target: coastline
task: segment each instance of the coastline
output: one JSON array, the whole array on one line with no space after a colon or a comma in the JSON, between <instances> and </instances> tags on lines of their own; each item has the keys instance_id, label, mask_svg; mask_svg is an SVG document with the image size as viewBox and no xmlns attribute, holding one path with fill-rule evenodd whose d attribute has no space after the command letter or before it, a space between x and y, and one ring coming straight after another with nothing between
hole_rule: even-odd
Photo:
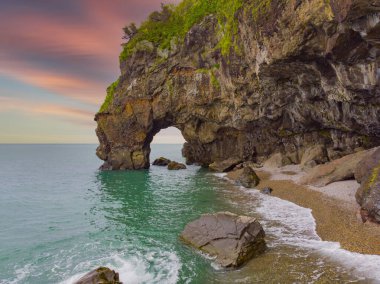
<instances>
[{"instance_id":1,"label":"coastline","mask_svg":"<svg viewBox=\"0 0 380 284\"><path fill-rule=\"evenodd\" d=\"M272 196L283 199L312 210L312 214L316 222L316 230L321 239L325 241L339 242L342 248L349 251L363 254L380 255L380 226L369 222L363 223L358 213L359 207L355 200L355 193L358 186L355 180L351 181L336 182L321 188L299 184L298 182L303 173L296 165L276 169L268 168L256 168L255 170L261 181L256 188L260 190L268 186L273 189ZM226 175L230 180L234 180L234 174L231 172Z\"/></svg>"}]
</instances>

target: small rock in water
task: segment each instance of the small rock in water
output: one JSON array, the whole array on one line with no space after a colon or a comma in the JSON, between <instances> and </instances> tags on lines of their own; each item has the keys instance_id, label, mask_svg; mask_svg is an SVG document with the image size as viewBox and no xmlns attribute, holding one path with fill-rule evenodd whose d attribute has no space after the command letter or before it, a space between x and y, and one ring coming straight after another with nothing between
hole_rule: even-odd
<instances>
[{"instance_id":1,"label":"small rock in water","mask_svg":"<svg viewBox=\"0 0 380 284\"><path fill-rule=\"evenodd\" d=\"M184 165L184 164L173 161L171 161L168 165L168 167L167 165L168 170L179 170L188 168Z\"/></svg>"},{"instance_id":2,"label":"small rock in water","mask_svg":"<svg viewBox=\"0 0 380 284\"><path fill-rule=\"evenodd\" d=\"M265 233L260 223L255 218L246 216L241 216L228 212L220 212L213 214L204 214L198 219L186 225L184 230L181 235L182 240L192 246L212 256L216 257L215 261L225 268L231 267L235 268L240 266L254 257L264 252L266 248L265 238Z\"/></svg>"},{"instance_id":3,"label":"small rock in water","mask_svg":"<svg viewBox=\"0 0 380 284\"><path fill-rule=\"evenodd\" d=\"M168 159L163 157L161 157L156 159L155 159L153 163L153 165L160 166L166 166L172 161Z\"/></svg>"},{"instance_id":4,"label":"small rock in water","mask_svg":"<svg viewBox=\"0 0 380 284\"><path fill-rule=\"evenodd\" d=\"M106 267L100 267L86 274L73 284L121 284L123 283L119 281L119 274L113 270L110 269Z\"/></svg>"},{"instance_id":5,"label":"small rock in water","mask_svg":"<svg viewBox=\"0 0 380 284\"><path fill-rule=\"evenodd\" d=\"M266 187L262 189L259 191L263 194L271 195L271 194L273 190L273 189L269 187Z\"/></svg>"}]
</instances>

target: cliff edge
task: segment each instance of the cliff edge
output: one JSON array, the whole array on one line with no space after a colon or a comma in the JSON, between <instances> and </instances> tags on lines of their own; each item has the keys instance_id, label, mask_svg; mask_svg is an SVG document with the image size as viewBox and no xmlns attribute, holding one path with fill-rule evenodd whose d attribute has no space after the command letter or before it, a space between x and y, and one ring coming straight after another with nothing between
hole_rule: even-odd
<instances>
[{"instance_id":1,"label":"cliff edge","mask_svg":"<svg viewBox=\"0 0 380 284\"><path fill-rule=\"evenodd\" d=\"M185 0L177 6L165 6L162 12L154 12L124 46L120 59L121 76L108 88L105 102L95 117L98 125L96 131L100 144L97 150L98 157L105 161L103 169L140 169L149 167L150 142L161 129L173 126L179 129L186 141L183 152L187 162L205 165L232 157L247 161L261 162L273 154L280 153L293 163L299 163L306 148L319 143L326 147L329 159L353 152L359 147L368 148L380 145L380 0Z\"/></svg>"}]
</instances>

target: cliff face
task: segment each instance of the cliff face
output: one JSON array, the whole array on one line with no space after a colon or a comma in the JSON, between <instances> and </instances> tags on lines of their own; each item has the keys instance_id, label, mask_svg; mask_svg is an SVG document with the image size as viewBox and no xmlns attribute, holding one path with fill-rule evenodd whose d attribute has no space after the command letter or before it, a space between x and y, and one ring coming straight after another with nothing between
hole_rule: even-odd
<instances>
[{"instance_id":1,"label":"cliff face","mask_svg":"<svg viewBox=\"0 0 380 284\"><path fill-rule=\"evenodd\" d=\"M150 142L161 129L174 126L180 129L187 142L184 146L183 153L189 163L197 163L205 165L234 156L242 159L260 162L274 153L281 152L294 163L298 163L305 148L317 144L325 144L331 159L338 155L353 152L355 148L380 145L380 0L244 0L234 15L235 26L231 46L225 53L220 43L223 36L223 22L214 15L208 15L192 26L183 39L172 39L168 48L162 49L155 43L145 40L138 42L128 56L121 60L121 77L109 88L106 102L95 118L98 124L96 131L100 142L96 155L105 161L104 168L117 169L137 169L149 167Z\"/></svg>"}]
</instances>

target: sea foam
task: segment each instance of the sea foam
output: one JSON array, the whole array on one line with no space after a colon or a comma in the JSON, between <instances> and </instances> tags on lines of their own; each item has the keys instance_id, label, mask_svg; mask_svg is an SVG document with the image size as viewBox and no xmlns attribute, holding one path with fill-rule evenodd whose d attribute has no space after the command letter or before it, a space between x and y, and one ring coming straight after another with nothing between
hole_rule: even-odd
<instances>
[{"instance_id":1,"label":"sea foam","mask_svg":"<svg viewBox=\"0 0 380 284\"><path fill-rule=\"evenodd\" d=\"M81 263L77 266L83 269L87 268L84 272L76 274L61 282L60 284L71 284L78 280L89 271L99 266L105 266L118 272L120 279L123 283L135 284L146 283L164 283L173 284L177 282L181 265L180 261L176 254L169 252L150 252L145 254L137 254L127 258L123 256L116 254L100 259Z\"/></svg>"},{"instance_id":2,"label":"sea foam","mask_svg":"<svg viewBox=\"0 0 380 284\"><path fill-rule=\"evenodd\" d=\"M293 246L310 250L310 254L316 253L320 255L321 259L326 258L339 264L356 276L373 280L377 283L380 283L380 255L368 255L351 252L341 248L340 244L336 242L323 241L318 235L316 229L316 223L311 209L302 207L288 201L272 196L261 194L258 190L248 189L238 186L242 193L246 194L252 197L252 202L255 206L251 207L252 213L259 213L262 217L261 222L265 229L267 235L273 236L268 246L271 247L281 245ZM229 180L225 174L214 174L218 177Z\"/></svg>"},{"instance_id":3,"label":"sea foam","mask_svg":"<svg viewBox=\"0 0 380 284\"><path fill-rule=\"evenodd\" d=\"M265 226L268 233L272 233L278 237L276 241L288 245L306 248L339 263L353 272L353 274L360 277L364 277L380 281L380 256L376 255L368 255L350 252L341 248L340 243L334 242L322 241L316 231L316 225L315 220L310 209L302 207L288 201L275 197L264 195L256 191L251 191L251 194L260 199L259 205L255 210L266 219L279 222L282 226L275 228Z\"/></svg>"}]
</instances>

